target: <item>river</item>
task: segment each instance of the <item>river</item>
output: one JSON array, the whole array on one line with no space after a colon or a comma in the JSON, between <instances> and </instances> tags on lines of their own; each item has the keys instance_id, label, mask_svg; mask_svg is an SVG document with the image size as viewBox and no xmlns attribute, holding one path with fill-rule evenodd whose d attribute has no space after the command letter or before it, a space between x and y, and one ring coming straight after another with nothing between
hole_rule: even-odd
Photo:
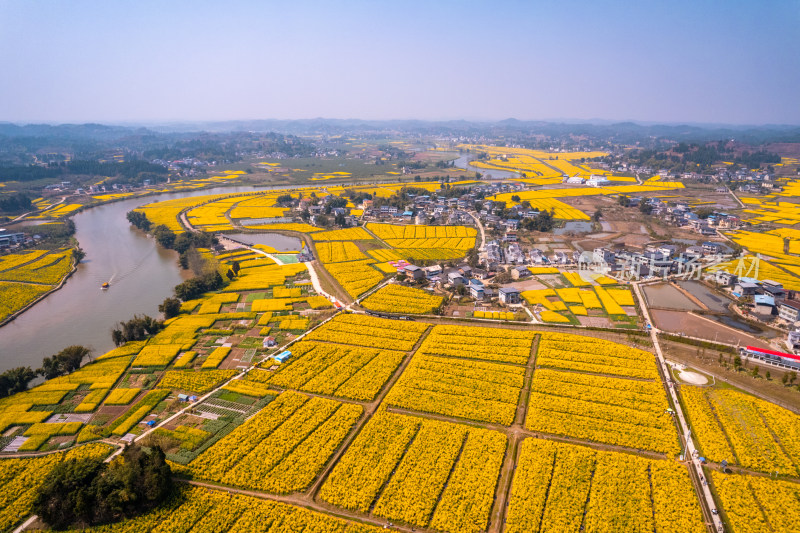
<instances>
[{"instance_id":1,"label":"river","mask_svg":"<svg viewBox=\"0 0 800 533\"><path fill-rule=\"evenodd\" d=\"M218 188L200 191L169 193L111 203L88 209L74 216L77 240L87 255L64 286L0 329L0 372L19 366L40 367L42 359L70 345L79 344L92 348L94 355L101 355L112 348L111 331L114 325L139 313L158 317L158 306L187 275L177 265L177 253L159 247L152 238L131 226L125 217L127 212L141 205L172 198L222 193L249 192L287 187L274 186L269 188L237 187ZM100 288L104 281L110 281L110 289L105 291Z\"/></svg>"},{"instance_id":2,"label":"river","mask_svg":"<svg viewBox=\"0 0 800 533\"><path fill-rule=\"evenodd\" d=\"M457 158L454 162L454 166L458 168L462 168L473 172L476 171L480 172L482 176L488 179L517 179L521 176L517 173L508 171L492 169L486 169L474 167L468 164L469 162L475 159L475 156L470 154L465 154Z\"/></svg>"}]
</instances>

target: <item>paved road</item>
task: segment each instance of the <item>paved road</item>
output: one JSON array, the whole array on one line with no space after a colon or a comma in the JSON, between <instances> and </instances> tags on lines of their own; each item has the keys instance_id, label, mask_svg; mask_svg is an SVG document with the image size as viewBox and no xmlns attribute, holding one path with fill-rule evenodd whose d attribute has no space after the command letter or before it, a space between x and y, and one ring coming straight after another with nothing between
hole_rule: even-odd
<instances>
[{"instance_id":1,"label":"paved road","mask_svg":"<svg viewBox=\"0 0 800 533\"><path fill-rule=\"evenodd\" d=\"M485 244L486 240L485 235L485 231L484 227L477 216L470 211L466 211L475 221L480 231L481 235L481 244L478 251L485 251Z\"/></svg>"},{"instance_id":2,"label":"paved road","mask_svg":"<svg viewBox=\"0 0 800 533\"><path fill-rule=\"evenodd\" d=\"M697 476L697 480L705 480L705 475L698 459L699 455L693 442L692 436L684 415L675 389L672 381L668 366L662 352L658 336L658 330L654 327L645 302L640 291L639 282L633 282L632 286L640 303L641 310L647 323L651 325L650 334L657 357L665 377L668 381L668 390L673 401L674 407L681 431L686 444L685 457L690 458L693 467ZM703 500L708 509L716 509L716 505L709 487L705 481L697 486L702 493ZM711 513L715 531L724 532L723 525L719 515Z\"/></svg>"}]
</instances>

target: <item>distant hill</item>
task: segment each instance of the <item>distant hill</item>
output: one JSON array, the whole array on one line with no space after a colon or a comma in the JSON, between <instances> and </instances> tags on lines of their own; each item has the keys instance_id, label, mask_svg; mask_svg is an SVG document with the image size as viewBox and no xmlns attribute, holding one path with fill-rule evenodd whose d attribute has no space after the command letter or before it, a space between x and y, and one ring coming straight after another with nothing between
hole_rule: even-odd
<instances>
[{"instance_id":1,"label":"distant hill","mask_svg":"<svg viewBox=\"0 0 800 533\"><path fill-rule=\"evenodd\" d=\"M316 119L280 120L275 119L211 122L190 122L153 124L143 127L95 124L64 124L60 125L0 123L0 138L45 138L63 140L111 141L126 138L209 132L214 133L239 132L273 132L290 135L399 134L510 137L533 135L545 135L554 139L581 138L625 144L650 141L657 139L691 142L734 139L739 142L755 145L770 143L800 143L800 126L782 125L745 126L729 125L646 124L631 122L612 123L601 121L569 122L525 121L512 118L494 122L484 122L461 120L437 121L409 120Z\"/></svg>"},{"instance_id":2,"label":"distant hill","mask_svg":"<svg viewBox=\"0 0 800 533\"><path fill-rule=\"evenodd\" d=\"M96 124L63 124L59 125L37 124L19 125L6 122L0 122L0 136L13 137L23 137L46 138L79 140L113 140L133 135L152 134L154 133L144 128L132 128L119 126Z\"/></svg>"}]
</instances>

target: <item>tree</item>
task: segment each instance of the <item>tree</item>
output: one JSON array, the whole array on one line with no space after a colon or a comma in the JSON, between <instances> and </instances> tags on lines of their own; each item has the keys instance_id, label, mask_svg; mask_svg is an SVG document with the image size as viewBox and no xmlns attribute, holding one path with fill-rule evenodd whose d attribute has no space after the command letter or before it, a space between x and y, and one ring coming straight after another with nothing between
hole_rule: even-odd
<instances>
[{"instance_id":1,"label":"tree","mask_svg":"<svg viewBox=\"0 0 800 533\"><path fill-rule=\"evenodd\" d=\"M509 283L512 279L509 271L502 271L502 272L498 272L495 276L494 280L496 284L501 284Z\"/></svg>"},{"instance_id":2,"label":"tree","mask_svg":"<svg viewBox=\"0 0 800 533\"><path fill-rule=\"evenodd\" d=\"M593 220L596 222L600 221L600 220L602 217L602 213L601 209L597 209L594 213L593 216Z\"/></svg>"},{"instance_id":3,"label":"tree","mask_svg":"<svg viewBox=\"0 0 800 533\"><path fill-rule=\"evenodd\" d=\"M326 203L326 204L332 208L345 208L348 202L349 201L345 198L341 197L335 197Z\"/></svg>"},{"instance_id":4,"label":"tree","mask_svg":"<svg viewBox=\"0 0 800 533\"><path fill-rule=\"evenodd\" d=\"M787 373L784 373L782 377L782 383L785 387L788 383L789 377Z\"/></svg>"},{"instance_id":5,"label":"tree","mask_svg":"<svg viewBox=\"0 0 800 533\"><path fill-rule=\"evenodd\" d=\"M533 231L546 232L551 231L554 226L554 218L553 213L546 211L540 211L535 217L529 218L525 218L521 221L520 225L524 230Z\"/></svg>"},{"instance_id":6,"label":"tree","mask_svg":"<svg viewBox=\"0 0 800 533\"><path fill-rule=\"evenodd\" d=\"M160 304L158 308L159 312L164 314L165 319L169 319L178 315L181 307L181 303L179 299L172 297L168 297Z\"/></svg>"},{"instance_id":7,"label":"tree","mask_svg":"<svg viewBox=\"0 0 800 533\"><path fill-rule=\"evenodd\" d=\"M512 195L511 200L518 203L521 201L520 196L515 194L516 195Z\"/></svg>"},{"instance_id":8,"label":"tree","mask_svg":"<svg viewBox=\"0 0 800 533\"><path fill-rule=\"evenodd\" d=\"M42 520L55 529L67 529L71 524L80 523L91 523L92 513L95 504L93 495L92 484L103 469L103 463L101 459L71 459L56 465L39 489L33 507L34 511Z\"/></svg>"},{"instance_id":9,"label":"tree","mask_svg":"<svg viewBox=\"0 0 800 533\"><path fill-rule=\"evenodd\" d=\"M29 367L17 367L6 371L0 374L0 398L4 397L27 390L29 382L36 378L37 373Z\"/></svg>"},{"instance_id":10,"label":"tree","mask_svg":"<svg viewBox=\"0 0 800 533\"><path fill-rule=\"evenodd\" d=\"M80 368L83 359L91 353L91 349L78 345L72 345L62 350L58 353L50 357L43 358L42 367L37 372L46 379L52 379L56 377L68 374Z\"/></svg>"},{"instance_id":11,"label":"tree","mask_svg":"<svg viewBox=\"0 0 800 533\"><path fill-rule=\"evenodd\" d=\"M758 366L754 366L754 367L751 372L753 378L755 378L759 377L759 370Z\"/></svg>"},{"instance_id":12,"label":"tree","mask_svg":"<svg viewBox=\"0 0 800 533\"><path fill-rule=\"evenodd\" d=\"M0 197L0 212L13 213L22 213L31 209L31 197L22 193L5 193L1 199Z\"/></svg>"},{"instance_id":13,"label":"tree","mask_svg":"<svg viewBox=\"0 0 800 533\"><path fill-rule=\"evenodd\" d=\"M479 265L479 258L477 249L473 247L469 251L467 255L467 261L470 267L475 268Z\"/></svg>"},{"instance_id":14,"label":"tree","mask_svg":"<svg viewBox=\"0 0 800 533\"><path fill-rule=\"evenodd\" d=\"M167 246L182 254L191 248L209 248L218 242L216 238L212 234L203 232L184 232L175 237L171 246Z\"/></svg>"},{"instance_id":15,"label":"tree","mask_svg":"<svg viewBox=\"0 0 800 533\"><path fill-rule=\"evenodd\" d=\"M618 204L624 207L629 207L630 205L630 199L631 198L626 195L620 195L618 198Z\"/></svg>"},{"instance_id":16,"label":"tree","mask_svg":"<svg viewBox=\"0 0 800 533\"><path fill-rule=\"evenodd\" d=\"M162 247L172 249L176 237L175 233L171 230L167 226L162 224L157 226L153 230L153 235L159 245L164 246Z\"/></svg>"},{"instance_id":17,"label":"tree","mask_svg":"<svg viewBox=\"0 0 800 533\"><path fill-rule=\"evenodd\" d=\"M144 231L149 231L151 227L151 223L144 213L135 211L129 211L126 216L129 222L136 227Z\"/></svg>"},{"instance_id":18,"label":"tree","mask_svg":"<svg viewBox=\"0 0 800 533\"><path fill-rule=\"evenodd\" d=\"M797 373L794 371L790 371L789 374L789 382L790 384L794 384L794 383L797 378Z\"/></svg>"},{"instance_id":19,"label":"tree","mask_svg":"<svg viewBox=\"0 0 800 533\"><path fill-rule=\"evenodd\" d=\"M239 261L233 261L231 264L231 270L232 270L234 274L238 276L238 274L241 268Z\"/></svg>"},{"instance_id":20,"label":"tree","mask_svg":"<svg viewBox=\"0 0 800 533\"><path fill-rule=\"evenodd\" d=\"M277 197L276 202L279 206L280 205L284 206L293 204L294 200L294 198L289 194L285 194Z\"/></svg>"},{"instance_id":21,"label":"tree","mask_svg":"<svg viewBox=\"0 0 800 533\"><path fill-rule=\"evenodd\" d=\"M174 288L175 294L181 301L186 301L198 298L205 292L217 290L223 287L225 283L219 271L215 270L202 275L185 281L178 285Z\"/></svg>"},{"instance_id":22,"label":"tree","mask_svg":"<svg viewBox=\"0 0 800 533\"><path fill-rule=\"evenodd\" d=\"M119 322L116 328L112 329L112 339L116 346L120 346L126 342L144 340L157 333L164 327L163 323L146 315L134 315L134 317L126 322Z\"/></svg>"},{"instance_id":23,"label":"tree","mask_svg":"<svg viewBox=\"0 0 800 533\"><path fill-rule=\"evenodd\" d=\"M156 446L148 453L138 446L127 446L121 455L108 464L99 458L70 459L56 465L37 491L33 506L34 512L53 529L60 529L98 525L132 517L155 507L168 498L173 488L170 468L161 449Z\"/></svg>"},{"instance_id":24,"label":"tree","mask_svg":"<svg viewBox=\"0 0 800 533\"><path fill-rule=\"evenodd\" d=\"M771 378L771 374L769 370L767 370L765 374L765 379L769 381Z\"/></svg>"}]
</instances>

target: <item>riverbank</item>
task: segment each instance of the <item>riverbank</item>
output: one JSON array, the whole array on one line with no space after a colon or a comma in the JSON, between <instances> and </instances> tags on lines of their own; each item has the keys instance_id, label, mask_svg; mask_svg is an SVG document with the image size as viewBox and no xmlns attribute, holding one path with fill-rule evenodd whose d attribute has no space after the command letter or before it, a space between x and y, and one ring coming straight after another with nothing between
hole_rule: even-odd
<instances>
[{"instance_id":1,"label":"riverbank","mask_svg":"<svg viewBox=\"0 0 800 533\"><path fill-rule=\"evenodd\" d=\"M50 290L41 294L34 299L22 308L11 314L1 321L0 322L0 328L11 322L28 310L32 308L33 306L64 286L69 278L77 271L80 261L75 261L73 256L71 270L63 277L59 283ZM77 250L77 246L73 248L73 253Z\"/></svg>"}]
</instances>

